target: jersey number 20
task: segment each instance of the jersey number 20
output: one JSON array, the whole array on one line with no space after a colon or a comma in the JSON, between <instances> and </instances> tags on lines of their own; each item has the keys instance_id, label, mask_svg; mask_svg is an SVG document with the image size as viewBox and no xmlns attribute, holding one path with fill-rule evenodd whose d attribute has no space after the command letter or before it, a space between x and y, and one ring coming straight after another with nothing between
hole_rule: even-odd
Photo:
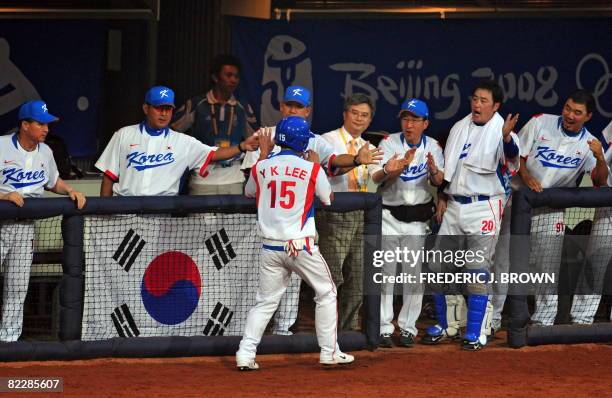
<instances>
[{"instance_id":1,"label":"jersey number 20","mask_svg":"<svg viewBox=\"0 0 612 398\"><path fill-rule=\"evenodd\" d=\"M289 209L293 207L295 202L295 192L291 188L296 186L296 181L280 181L280 192L279 196L281 200L279 202L280 206L285 209ZM273 180L274 181L270 181L267 187L270 191L270 208L276 208L277 185L277 181Z\"/></svg>"}]
</instances>

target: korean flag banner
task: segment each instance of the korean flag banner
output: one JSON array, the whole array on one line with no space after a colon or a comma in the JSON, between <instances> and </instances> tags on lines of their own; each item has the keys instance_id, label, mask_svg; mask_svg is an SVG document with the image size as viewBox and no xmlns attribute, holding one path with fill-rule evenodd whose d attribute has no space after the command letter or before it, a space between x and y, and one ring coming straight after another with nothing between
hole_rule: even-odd
<instances>
[{"instance_id":1,"label":"korean flag banner","mask_svg":"<svg viewBox=\"0 0 612 398\"><path fill-rule=\"evenodd\" d=\"M85 293L82 330L82 340L96 340L120 337L242 335L248 311L254 304L258 280L258 256L261 243L256 233L257 228L255 215L235 214L198 214L187 217L126 215L122 216L86 216L84 241L85 269Z\"/></svg>"}]
</instances>

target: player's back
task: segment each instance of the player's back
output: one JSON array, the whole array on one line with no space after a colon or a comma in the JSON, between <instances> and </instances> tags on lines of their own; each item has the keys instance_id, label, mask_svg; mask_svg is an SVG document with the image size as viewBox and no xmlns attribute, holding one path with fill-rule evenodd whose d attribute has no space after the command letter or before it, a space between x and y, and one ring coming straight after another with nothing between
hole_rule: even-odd
<instances>
[{"instance_id":1,"label":"player's back","mask_svg":"<svg viewBox=\"0 0 612 398\"><path fill-rule=\"evenodd\" d=\"M315 194L325 204L330 204L331 188L320 165L303 159L291 150L285 150L267 159L258 162L251 170L251 177L245 189L245 195L257 198L258 220L263 237L267 239L284 241L309 237L314 237L316 232L314 221L314 200Z\"/></svg>"}]
</instances>

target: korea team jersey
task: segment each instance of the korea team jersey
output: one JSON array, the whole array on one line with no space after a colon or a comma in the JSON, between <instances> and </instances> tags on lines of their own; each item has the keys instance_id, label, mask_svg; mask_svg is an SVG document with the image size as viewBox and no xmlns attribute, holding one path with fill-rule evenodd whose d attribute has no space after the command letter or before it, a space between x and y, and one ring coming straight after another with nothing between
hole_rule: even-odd
<instances>
[{"instance_id":1,"label":"korea team jersey","mask_svg":"<svg viewBox=\"0 0 612 398\"><path fill-rule=\"evenodd\" d=\"M429 171L427 165L427 154L431 153L440 172L444 172L444 159L443 152L439 144L435 139L422 135L420 142L416 146L417 150L411 163L393 183L389 184L382 183L379 192L382 196L384 204L389 206L412 205L427 203L432 199L428 177ZM398 158L402 158L406 152L415 146L407 142L403 133L399 132L385 137L380 143L378 147L384 151L383 159L380 165L373 165L370 169L371 176L384 166L395 153Z\"/></svg>"},{"instance_id":2,"label":"korea team jersey","mask_svg":"<svg viewBox=\"0 0 612 398\"><path fill-rule=\"evenodd\" d=\"M45 188L52 188L56 185L59 174L51 149L45 143L39 143L33 151L27 151L21 147L18 141L16 132L13 134L0 137L0 193L4 194L17 191L24 197L39 197L43 196Z\"/></svg>"},{"instance_id":3,"label":"korea team jersey","mask_svg":"<svg viewBox=\"0 0 612 398\"><path fill-rule=\"evenodd\" d=\"M526 156L526 166L531 174L538 180L543 188L558 187L575 187L583 173L592 171L596 164L596 160L589 147L588 141L595 139L584 126L577 134L566 133L562 126L562 118L556 115L542 114L533 117L519 132L522 156Z\"/></svg>"},{"instance_id":4,"label":"korea team jersey","mask_svg":"<svg viewBox=\"0 0 612 398\"><path fill-rule=\"evenodd\" d=\"M203 175L217 148L208 146L190 136L166 128L158 131L151 131L142 124L124 127L115 133L95 166L114 182L113 191L120 196L169 196L178 195L180 179L186 169L197 170L199 174Z\"/></svg>"},{"instance_id":5,"label":"korea team jersey","mask_svg":"<svg viewBox=\"0 0 612 398\"><path fill-rule=\"evenodd\" d=\"M462 145L461 150L452 151L448 146L448 141L445 151L445 164L447 168L450 161L450 156L457 156L459 157L456 167L455 175L443 192L450 195L471 196L481 195L493 197L502 196L507 196L511 190L510 185L510 176L514 175L518 170L520 166L520 159L521 149L518 136L514 133L510 133L513 144L519 151L519 155L512 159L506 159L503 153L499 154L497 166L495 172L488 173L475 171L465 166L464 162L472 150L476 147L477 140L482 139L484 127L471 123L469 129L466 142Z\"/></svg>"},{"instance_id":6,"label":"korea team jersey","mask_svg":"<svg viewBox=\"0 0 612 398\"><path fill-rule=\"evenodd\" d=\"M328 142L319 135L313 133L311 138L310 138L306 149L316 152L319 157L320 163L323 166L331 173L332 168L331 164L336 156L334 150ZM260 155L260 149L250 152L246 154L242 164L241 169L249 169L256 163ZM280 152L281 148L276 144L270 154L276 154ZM276 127L271 127L272 138L275 138Z\"/></svg>"},{"instance_id":7,"label":"korea team jersey","mask_svg":"<svg viewBox=\"0 0 612 398\"><path fill-rule=\"evenodd\" d=\"M257 198L258 222L264 239L286 241L314 237L316 233L314 218L314 198L315 194L326 205L330 204L331 187L320 164L310 162L303 159L290 150L284 150L269 158L260 161L251 168L251 175L245 189L245 196Z\"/></svg>"}]
</instances>

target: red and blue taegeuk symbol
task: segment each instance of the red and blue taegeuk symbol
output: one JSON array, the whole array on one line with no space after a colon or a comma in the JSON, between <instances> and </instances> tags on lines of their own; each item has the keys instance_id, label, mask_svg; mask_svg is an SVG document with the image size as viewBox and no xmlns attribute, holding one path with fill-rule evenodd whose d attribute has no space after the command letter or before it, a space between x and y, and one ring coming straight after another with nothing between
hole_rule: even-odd
<instances>
[{"instance_id":1,"label":"red and blue taegeuk symbol","mask_svg":"<svg viewBox=\"0 0 612 398\"><path fill-rule=\"evenodd\" d=\"M168 325L175 325L183 322L188 319L197 307L202 290L200 274L197 266L191 257L184 253L177 251L170 251L158 255L147 267L144 273L141 286L141 297L146 310L157 322Z\"/></svg>"}]
</instances>

